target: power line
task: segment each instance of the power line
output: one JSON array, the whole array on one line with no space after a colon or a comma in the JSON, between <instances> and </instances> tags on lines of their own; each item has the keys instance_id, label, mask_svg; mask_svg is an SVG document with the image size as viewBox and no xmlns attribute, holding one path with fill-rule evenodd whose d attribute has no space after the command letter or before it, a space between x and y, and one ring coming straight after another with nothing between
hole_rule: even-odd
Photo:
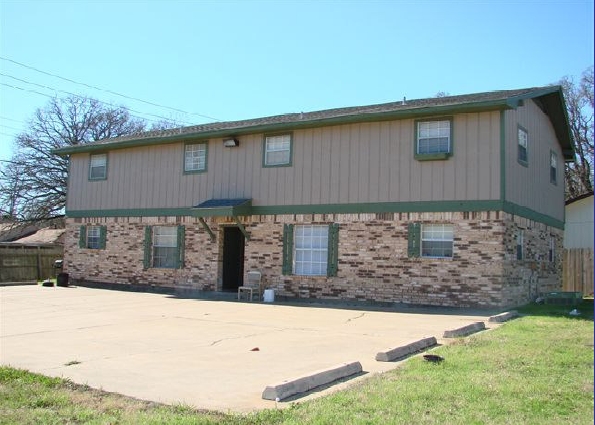
<instances>
[{"instance_id":1,"label":"power line","mask_svg":"<svg viewBox=\"0 0 595 425\"><path fill-rule=\"evenodd\" d=\"M6 74L0 73L0 76L8 77L14 80L19 81L24 83L56 92L60 92L63 93L80 98L84 98L85 97L70 92L36 83L32 82L16 77ZM152 116L159 119L168 121L169 119L165 117L131 109L125 106L121 106L122 108L127 110L133 112L145 115ZM98 100L97 101L101 103L113 107L117 106L112 104ZM186 121L179 121L184 124L191 125L193 124ZM4 85L8 86L12 88L17 88L19 87L12 86L2 83ZM33 91L35 93L40 94L40 93ZM158 120L151 120L156 122Z\"/></svg>"},{"instance_id":2,"label":"power line","mask_svg":"<svg viewBox=\"0 0 595 425\"><path fill-rule=\"evenodd\" d=\"M0 116L0 119L2 119L15 122L20 123L23 121L13 119L8 117Z\"/></svg>"},{"instance_id":3,"label":"power line","mask_svg":"<svg viewBox=\"0 0 595 425\"><path fill-rule=\"evenodd\" d=\"M14 127L13 127L0 124L0 127L9 129L19 131L20 131L22 130Z\"/></svg>"},{"instance_id":4,"label":"power line","mask_svg":"<svg viewBox=\"0 0 595 425\"><path fill-rule=\"evenodd\" d=\"M135 113L154 117L159 119L153 119L142 117L136 115L130 114L139 119L141 119L156 122L163 120L170 121L167 118L160 116L135 110L124 106L119 106L123 109ZM26 89L21 87L11 85L6 83L0 82L0 86L1 85L17 90L29 92L46 97L51 98L55 98L53 96L30 89ZM47 88L56 92L60 92L79 98L84 99L85 97L80 95L62 90L49 88L45 86L34 83L27 82L23 80L22 81L26 83L44 88ZM98 100L98 102L111 107L119 107L109 103ZM10 77L14 79L20 80L14 77ZM184 123L189 124L189 123L181 121Z\"/></svg>"},{"instance_id":5,"label":"power line","mask_svg":"<svg viewBox=\"0 0 595 425\"><path fill-rule=\"evenodd\" d=\"M193 115L217 121L221 121L219 119L202 114L188 112L180 109L158 104L153 102L146 101L135 97L129 96L110 90L80 82L48 72L36 68L5 57L0 56L1 59L40 73L60 79L68 82L115 95L123 98L140 102L150 105L190 115Z\"/></svg>"}]
</instances>

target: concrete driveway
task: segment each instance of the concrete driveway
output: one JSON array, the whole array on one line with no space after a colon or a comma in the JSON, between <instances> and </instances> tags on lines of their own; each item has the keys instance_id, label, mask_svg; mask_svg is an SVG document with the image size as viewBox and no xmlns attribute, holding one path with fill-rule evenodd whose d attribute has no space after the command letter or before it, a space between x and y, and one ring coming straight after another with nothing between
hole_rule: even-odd
<instances>
[{"instance_id":1,"label":"concrete driveway","mask_svg":"<svg viewBox=\"0 0 595 425\"><path fill-rule=\"evenodd\" d=\"M360 361L365 373L376 373L395 368L399 363L376 362L375 356L378 351L407 344L425 337L435 336L441 344L443 332L479 321L486 321L492 312L421 310L384 311L330 308L311 305L182 299L160 294L125 292L75 287L8 286L0 288L0 363L52 376L66 377L76 382L142 399L166 403L185 403L199 408L240 412L274 407L276 403L260 398L264 388L268 385L347 362ZM304 397L306 399L347 386L352 380ZM365 379L366 374L355 379Z\"/></svg>"}]
</instances>

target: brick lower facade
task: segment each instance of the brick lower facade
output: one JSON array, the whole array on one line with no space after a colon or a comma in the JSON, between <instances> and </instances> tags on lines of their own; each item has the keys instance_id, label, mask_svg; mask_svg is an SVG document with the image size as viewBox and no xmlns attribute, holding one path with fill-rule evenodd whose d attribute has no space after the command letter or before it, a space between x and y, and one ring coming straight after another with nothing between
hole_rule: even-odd
<instances>
[{"instance_id":1,"label":"brick lower facade","mask_svg":"<svg viewBox=\"0 0 595 425\"><path fill-rule=\"evenodd\" d=\"M539 294L561 289L561 259L563 230L499 211L478 212L348 214L280 215L242 217L241 221L251 238L245 242L244 259L244 273L250 270L260 270L267 288L274 288L277 297L318 299L458 307L511 307L533 301ZM67 235L65 243L65 270L73 282L94 282L176 288L181 287L204 291L218 291L222 290L223 246L223 227L236 225L231 218L211 218L205 220L215 235L214 241L195 217L115 217L103 218L67 219ZM283 224L326 224L339 223L338 271L335 277L282 275ZM185 266L180 269L143 268L144 227L155 225L185 225ZM408 226L411 222L452 224L454 232L453 259L412 258L408 257ZM107 226L106 249L79 249L79 226L93 224ZM517 260L517 233L523 229L524 259ZM552 242L554 246L553 262L549 260Z\"/></svg>"}]
</instances>

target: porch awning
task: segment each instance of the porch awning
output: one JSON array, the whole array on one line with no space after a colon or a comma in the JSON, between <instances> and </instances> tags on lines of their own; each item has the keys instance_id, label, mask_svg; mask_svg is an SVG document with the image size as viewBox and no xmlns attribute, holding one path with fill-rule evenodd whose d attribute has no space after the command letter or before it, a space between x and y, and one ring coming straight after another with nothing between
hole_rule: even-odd
<instances>
[{"instance_id":1,"label":"porch awning","mask_svg":"<svg viewBox=\"0 0 595 425\"><path fill-rule=\"evenodd\" d=\"M209 217L222 216L229 217L246 216L251 214L252 199L210 199L192 207L193 215L197 217Z\"/></svg>"}]
</instances>

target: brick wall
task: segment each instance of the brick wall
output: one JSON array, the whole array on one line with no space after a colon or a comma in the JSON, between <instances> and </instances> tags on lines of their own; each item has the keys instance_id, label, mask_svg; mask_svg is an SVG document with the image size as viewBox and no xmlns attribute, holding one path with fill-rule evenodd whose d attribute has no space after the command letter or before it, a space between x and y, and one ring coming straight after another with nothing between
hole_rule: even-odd
<instances>
[{"instance_id":1,"label":"brick wall","mask_svg":"<svg viewBox=\"0 0 595 425\"><path fill-rule=\"evenodd\" d=\"M491 212L346 214L254 216L243 218L243 224L250 235L250 240L246 242L244 270L260 269L267 287L276 289L276 297L327 299L460 307L506 307L519 305L531 301L540 293L561 289L562 231L539 223L505 213ZM222 270L222 227L233 224L232 219L220 218L206 220L218 239L212 241L197 219L189 217L130 217L98 219L68 219L65 260L67 271L75 282L82 279L100 282L191 288L206 291L220 290ZM339 261L337 277L282 276L283 224L326 224L339 223ZM183 224L186 228L185 269L143 269L144 225ZM408 224L412 222L452 224L454 228L454 250L452 259L408 258L408 237ZM108 231L106 250L78 249L78 233L80 224L106 224ZM516 236L519 229L524 230L525 256L523 260L516 259ZM554 263L548 257L550 237L554 238L556 246Z\"/></svg>"}]
</instances>

